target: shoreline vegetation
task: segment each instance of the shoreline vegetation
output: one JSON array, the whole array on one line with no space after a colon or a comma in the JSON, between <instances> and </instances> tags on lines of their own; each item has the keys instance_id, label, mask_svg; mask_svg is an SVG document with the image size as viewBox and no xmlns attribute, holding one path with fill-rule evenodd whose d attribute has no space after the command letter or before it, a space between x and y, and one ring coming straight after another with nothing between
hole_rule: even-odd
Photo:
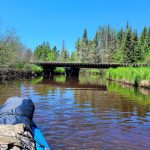
<instances>
[{"instance_id":1,"label":"shoreline vegetation","mask_svg":"<svg viewBox=\"0 0 150 150\"><path fill-rule=\"evenodd\" d=\"M133 67L120 67L118 68L114 68L116 69L111 68L107 70L106 74L106 78L109 80L118 82L134 86L138 87L149 88L150 88L150 68L146 67L137 67L139 68Z\"/></svg>"},{"instance_id":2,"label":"shoreline vegetation","mask_svg":"<svg viewBox=\"0 0 150 150\"><path fill-rule=\"evenodd\" d=\"M83 33L83 36L78 39L75 44L75 49L72 51L67 50L64 39L62 45L62 49L58 49L56 45L52 47L49 42L43 42L42 44L36 45L36 49L32 50L26 47L21 41L15 30L1 31L0 29L0 82L3 81L12 79L17 78L27 77L31 77L43 74L43 69L38 66L30 64L30 62L36 61L62 62L85 63L124 63L128 64L149 63L150 61L150 27L145 26L140 34L138 34L137 30L130 27L127 21L126 27L121 29L117 31L108 25L99 27L95 33L95 36L91 39L89 39L87 30L85 29ZM140 83L138 77L132 81L128 80L128 78L114 79L119 80L134 85L150 87L149 81L143 79ZM105 74L105 71L101 71L100 69L81 69L80 73L91 75L89 74L94 74L101 75ZM62 68L56 68L54 73L57 75L61 74L65 74L65 70ZM148 68L143 69L144 73L149 72ZM128 68L131 69L129 73L133 71L133 68ZM29 62L25 64L22 62ZM117 71L119 77L119 71L115 70ZM140 68L141 74L143 74L141 70ZM126 70L124 73L126 74Z\"/></svg>"},{"instance_id":3,"label":"shoreline vegetation","mask_svg":"<svg viewBox=\"0 0 150 150\"><path fill-rule=\"evenodd\" d=\"M27 78L35 76L42 73L42 71L43 71L41 67L27 63L23 63L26 62L30 62L34 60L33 55L33 53L31 49L27 49L20 40L20 39L14 30L9 30L5 32L1 32L0 30L0 82L4 82L15 79L23 78Z\"/></svg>"},{"instance_id":4,"label":"shoreline vegetation","mask_svg":"<svg viewBox=\"0 0 150 150\"><path fill-rule=\"evenodd\" d=\"M16 79L25 78L31 78L35 77L40 76L42 75L43 69L41 67L34 65L27 65L27 64L22 66L18 65L21 67L10 68L2 69L0 69L0 82L4 82Z\"/></svg>"}]
</instances>

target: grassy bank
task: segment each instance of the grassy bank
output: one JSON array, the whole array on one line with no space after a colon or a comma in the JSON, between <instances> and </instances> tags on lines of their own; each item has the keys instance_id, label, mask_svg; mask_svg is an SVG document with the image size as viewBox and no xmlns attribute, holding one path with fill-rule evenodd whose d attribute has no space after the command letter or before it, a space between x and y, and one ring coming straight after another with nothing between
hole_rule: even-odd
<instances>
[{"instance_id":1,"label":"grassy bank","mask_svg":"<svg viewBox=\"0 0 150 150\"><path fill-rule=\"evenodd\" d=\"M140 67L136 68L132 67L121 67L119 68L114 68L114 69L112 68L107 70L106 74L106 78L110 80L114 80L120 82L126 83L127 84L131 84L131 85L143 87L150 88L150 68L148 67Z\"/></svg>"}]
</instances>

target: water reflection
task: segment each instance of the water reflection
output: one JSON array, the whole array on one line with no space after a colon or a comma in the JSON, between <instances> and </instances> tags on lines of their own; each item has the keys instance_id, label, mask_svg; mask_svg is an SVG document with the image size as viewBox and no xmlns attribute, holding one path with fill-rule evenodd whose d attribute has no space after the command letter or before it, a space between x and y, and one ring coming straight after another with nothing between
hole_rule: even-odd
<instances>
[{"instance_id":1,"label":"water reflection","mask_svg":"<svg viewBox=\"0 0 150 150\"><path fill-rule=\"evenodd\" d=\"M34 117L35 120L38 125L53 149L57 150L62 149L70 150L71 149L81 149L100 150L98 149L121 150L126 149L131 150L136 149L143 150L143 149L147 150L150 146L149 140L150 130L150 90L140 89L135 89L132 87L119 84L106 82L102 77L94 76L81 76L77 78L68 79L64 76L54 76L53 78L49 79L38 78L31 81L26 81L15 84L10 84L0 87L0 103L4 102L7 97L15 95L22 95L31 97L35 103L36 109Z\"/></svg>"}]
</instances>

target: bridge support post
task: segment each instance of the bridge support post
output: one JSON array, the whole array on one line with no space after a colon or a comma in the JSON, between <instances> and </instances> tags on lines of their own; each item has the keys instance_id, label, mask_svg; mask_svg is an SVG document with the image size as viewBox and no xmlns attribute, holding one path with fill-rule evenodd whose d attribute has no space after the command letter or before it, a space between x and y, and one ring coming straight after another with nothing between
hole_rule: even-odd
<instances>
[{"instance_id":1,"label":"bridge support post","mask_svg":"<svg viewBox=\"0 0 150 150\"><path fill-rule=\"evenodd\" d=\"M48 78L53 76L54 74L54 69L56 68L52 67L50 68L47 66L43 66L43 70L44 78Z\"/></svg>"},{"instance_id":2,"label":"bridge support post","mask_svg":"<svg viewBox=\"0 0 150 150\"><path fill-rule=\"evenodd\" d=\"M66 67L65 70L67 78L74 77L78 77L79 75L80 68L74 67Z\"/></svg>"}]
</instances>

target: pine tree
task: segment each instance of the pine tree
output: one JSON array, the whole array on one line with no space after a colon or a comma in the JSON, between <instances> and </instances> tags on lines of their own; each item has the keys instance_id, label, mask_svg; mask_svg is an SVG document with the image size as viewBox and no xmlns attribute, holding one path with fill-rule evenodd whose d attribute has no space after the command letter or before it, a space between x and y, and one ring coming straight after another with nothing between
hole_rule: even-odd
<instances>
[{"instance_id":1,"label":"pine tree","mask_svg":"<svg viewBox=\"0 0 150 150\"><path fill-rule=\"evenodd\" d=\"M128 28L125 33L125 37L124 37L121 50L122 50L123 54L123 62L126 63L132 63L132 53L131 49L132 41L131 42L132 36L131 30L132 29Z\"/></svg>"},{"instance_id":2,"label":"pine tree","mask_svg":"<svg viewBox=\"0 0 150 150\"><path fill-rule=\"evenodd\" d=\"M123 43L124 33L122 27L121 30L117 32L116 37L116 44L115 42L116 47L116 51L114 53L113 57L113 61L116 63L122 63L123 61L123 54L121 49L122 41Z\"/></svg>"},{"instance_id":3,"label":"pine tree","mask_svg":"<svg viewBox=\"0 0 150 150\"><path fill-rule=\"evenodd\" d=\"M93 40L93 46L94 44L93 51L94 59L94 63L99 63L100 61L99 51L98 47L99 41L98 37L98 33L97 31Z\"/></svg>"},{"instance_id":4,"label":"pine tree","mask_svg":"<svg viewBox=\"0 0 150 150\"><path fill-rule=\"evenodd\" d=\"M89 51L88 49L89 54L88 52L88 59L87 57L88 62L93 63L95 63L95 52L94 51L95 47L95 43L93 41L89 41L88 43L88 47Z\"/></svg>"},{"instance_id":5,"label":"pine tree","mask_svg":"<svg viewBox=\"0 0 150 150\"><path fill-rule=\"evenodd\" d=\"M150 28L147 28L147 30L146 30L146 35L145 35L144 44L143 44L144 53L147 53L149 50L150 49ZM145 34L145 33L142 33ZM144 36L144 35L143 36Z\"/></svg>"},{"instance_id":6,"label":"pine tree","mask_svg":"<svg viewBox=\"0 0 150 150\"><path fill-rule=\"evenodd\" d=\"M123 34L123 29L121 27L121 30L117 33L116 38L116 48L118 51L121 47L122 42L124 33Z\"/></svg>"},{"instance_id":7,"label":"pine tree","mask_svg":"<svg viewBox=\"0 0 150 150\"><path fill-rule=\"evenodd\" d=\"M94 62L96 63L100 63L101 62L100 51L100 43L99 32L97 31L94 38L93 43L94 41L94 46L95 46L93 50L94 52L93 51L94 55Z\"/></svg>"},{"instance_id":8,"label":"pine tree","mask_svg":"<svg viewBox=\"0 0 150 150\"><path fill-rule=\"evenodd\" d=\"M147 28L145 26L141 34L140 40L142 45L144 45L145 40L147 35Z\"/></svg>"},{"instance_id":9,"label":"pine tree","mask_svg":"<svg viewBox=\"0 0 150 150\"><path fill-rule=\"evenodd\" d=\"M136 59L136 55L135 51L138 44L138 37L136 29L132 34L131 43L131 63L135 63L137 58Z\"/></svg>"},{"instance_id":10,"label":"pine tree","mask_svg":"<svg viewBox=\"0 0 150 150\"><path fill-rule=\"evenodd\" d=\"M60 53L60 61L63 62L67 62L69 58L69 54L67 50L65 48L65 44L63 39L62 49Z\"/></svg>"},{"instance_id":11,"label":"pine tree","mask_svg":"<svg viewBox=\"0 0 150 150\"><path fill-rule=\"evenodd\" d=\"M85 28L84 31L82 40L87 46L88 42L88 38L87 31Z\"/></svg>"},{"instance_id":12,"label":"pine tree","mask_svg":"<svg viewBox=\"0 0 150 150\"><path fill-rule=\"evenodd\" d=\"M141 35L140 39L140 43L142 54L143 59L144 59L144 55L147 50L147 38L146 40L147 34L147 29L145 26L144 28Z\"/></svg>"},{"instance_id":13,"label":"pine tree","mask_svg":"<svg viewBox=\"0 0 150 150\"><path fill-rule=\"evenodd\" d=\"M138 44L136 48L135 49L135 62L140 62L144 60L145 50L146 52L144 45L146 37L147 32L147 28L145 26L138 41Z\"/></svg>"},{"instance_id":14,"label":"pine tree","mask_svg":"<svg viewBox=\"0 0 150 150\"><path fill-rule=\"evenodd\" d=\"M78 52L74 51L71 53L71 59L70 57L71 61L72 62L76 62L77 60L77 53Z\"/></svg>"},{"instance_id":15,"label":"pine tree","mask_svg":"<svg viewBox=\"0 0 150 150\"><path fill-rule=\"evenodd\" d=\"M77 56L78 63L79 62L81 62L82 53L81 50L81 41L78 37L78 39L75 45Z\"/></svg>"},{"instance_id":16,"label":"pine tree","mask_svg":"<svg viewBox=\"0 0 150 150\"><path fill-rule=\"evenodd\" d=\"M115 43L115 33L113 29L111 28L109 27L111 26L106 26L102 28L101 35L101 41L100 43L101 47L100 45L101 49L101 55L100 53L101 58L101 62L104 63L111 63L113 60L113 55L115 51L116 48Z\"/></svg>"},{"instance_id":17,"label":"pine tree","mask_svg":"<svg viewBox=\"0 0 150 150\"><path fill-rule=\"evenodd\" d=\"M129 29L129 22L127 20L126 25L126 30Z\"/></svg>"},{"instance_id":18,"label":"pine tree","mask_svg":"<svg viewBox=\"0 0 150 150\"><path fill-rule=\"evenodd\" d=\"M88 46L88 40L87 31L85 28L83 35L83 37L80 43L80 62L88 62L88 59L87 61L89 51Z\"/></svg>"},{"instance_id":19,"label":"pine tree","mask_svg":"<svg viewBox=\"0 0 150 150\"><path fill-rule=\"evenodd\" d=\"M93 40L88 40L87 31L85 28L82 38L77 40L76 45L77 58L79 62L89 62L104 63L110 63L114 62L121 63L132 63L143 62L145 58L149 57L148 60L150 57L150 28L144 28L142 32L140 37L138 37L136 29L133 33L129 25L127 21L125 33L122 28L117 33L109 26L107 26L99 27L97 31Z\"/></svg>"}]
</instances>

